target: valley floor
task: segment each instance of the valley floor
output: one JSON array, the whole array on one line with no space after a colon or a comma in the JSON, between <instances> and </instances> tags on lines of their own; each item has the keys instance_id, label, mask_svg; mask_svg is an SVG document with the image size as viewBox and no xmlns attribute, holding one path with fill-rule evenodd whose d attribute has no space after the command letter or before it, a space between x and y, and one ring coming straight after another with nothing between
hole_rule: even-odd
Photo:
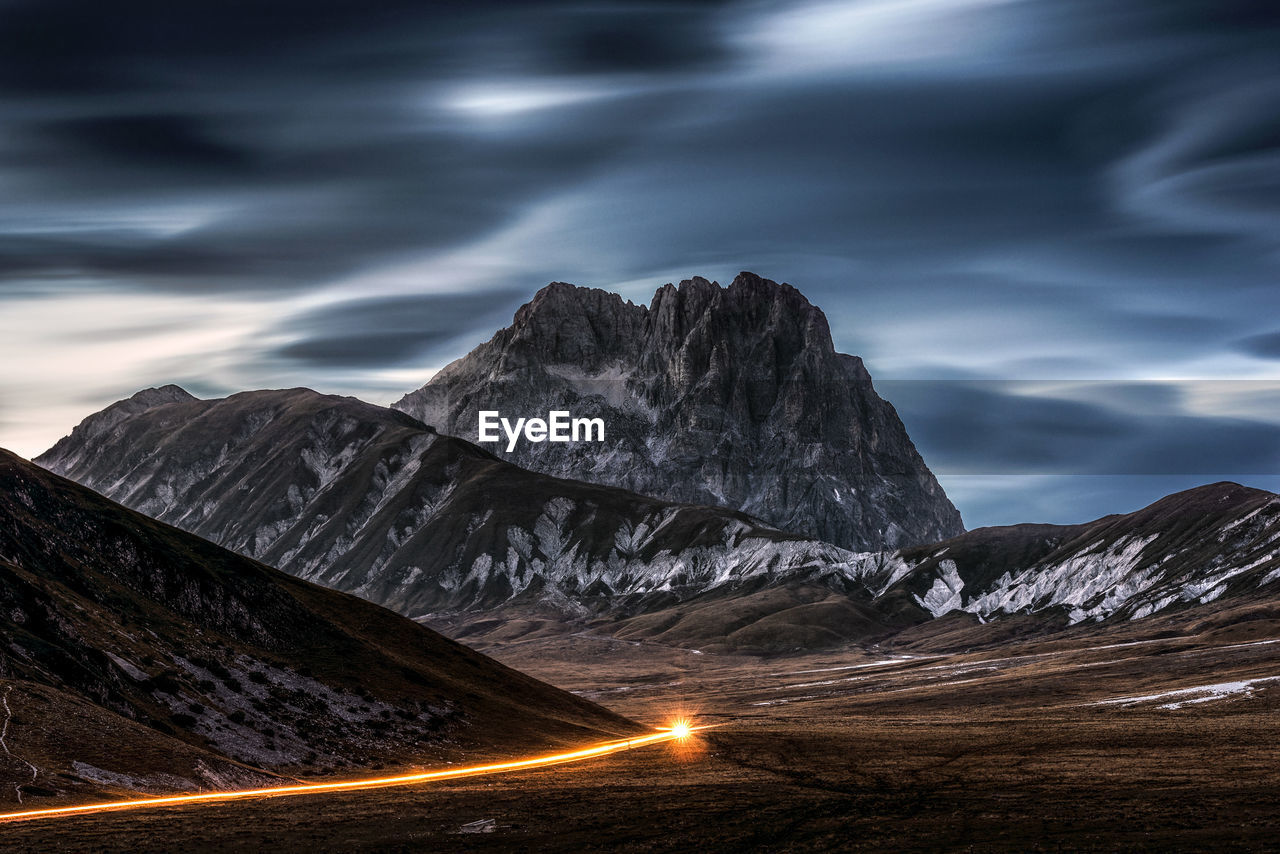
<instances>
[{"instance_id":1,"label":"valley floor","mask_svg":"<svg viewBox=\"0 0 1280 854\"><path fill-rule=\"evenodd\" d=\"M1159 638L1132 628L1012 644L964 654L930 652L928 643L769 658L736 657L584 636L553 637L486 650L512 664L648 723L663 724L676 712L692 713L700 723L721 724L684 747L660 746L594 762L508 776L330 798L310 796L0 826L0 844L8 850L300 850L801 851L1266 850L1280 837L1280 740L1280 632L1270 620L1199 633L1167 625ZM499 828L492 834L459 835L462 824L494 818Z\"/></svg>"}]
</instances>

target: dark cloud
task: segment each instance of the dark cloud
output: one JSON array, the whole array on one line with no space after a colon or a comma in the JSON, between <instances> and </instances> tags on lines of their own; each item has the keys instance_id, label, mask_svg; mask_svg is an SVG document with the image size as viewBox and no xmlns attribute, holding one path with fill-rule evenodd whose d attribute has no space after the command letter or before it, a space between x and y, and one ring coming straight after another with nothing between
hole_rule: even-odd
<instances>
[{"instance_id":1,"label":"dark cloud","mask_svg":"<svg viewBox=\"0 0 1280 854\"><path fill-rule=\"evenodd\" d=\"M155 278L167 289L179 290L185 287L204 287L220 276L232 282L240 281L246 268L246 253L244 246L233 251L209 241L151 239L133 230L116 229L55 235L0 236L0 286L11 283L21 286L32 278L48 279L119 276L136 285ZM268 284L260 280L256 285L245 284L246 288Z\"/></svg>"},{"instance_id":2,"label":"dark cloud","mask_svg":"<svg viewBox=\"0 0 1280 854\"><path fill-rule=\"evenodd\" d=\"M527 295L515 291L480 294L440 294L351 301L308 312L285 320L281 327L285 335L299 335L297 340L280 348L277 355L319 368L375 368L401 365L440 356L450 345L480 323L496 326L505 322Z\"/></svg>"},{"instance_id":3,"label":"dark cloud","mask_svg":"<svg viewBox=\"0 0 1280 854\"><path fill-rule=\"evenodd\" d=\"M247 71L287 67L291 61L313 58L317 45L346 36L358 45L360 37L401 26L426 27L446 14L451 3L378 2L359 4L321 0L317 2L277 0L267 3L194 0L179 5L151 0L123 0L108 6L80 0L19 1L5 4L6 50L0 53L0 91L49 95L116 93L213 86L242 78ZM202 69L206 76L200 80L186 76Z\"/></svg>"},{"instance_id":4,"label":"dark cloud","mask_svg":"<svg viewBox=\"0 0 1280 854\"><path fill-rule=\"evenodd\" d=\"M619 9L582 7L576 14L565 18L546 39L544 68L560 73L665 72L713 67L726 62L731 56L717 36L713 11L724 3L696 4L674 4L625 7Z\"/></svg>"},{"instance_id":5,"label":"dark cloud","mask_svg":"<svg viewBox=\"0 0 1280 854\"><path fill-rule=\"evenodd\" d=\"M868 20L855 2L348 3L335 0L120 0L14 0L0 12L0 299L58 298L72 312L81 292L290 301L348 286L349 302L300 315L264 312L262 337L285 343L260 365L246 354L233 368L237 381L275 383L281 364L298 380L324 389L327 376L445 360L508 320L511 308L550 279L627 288L644 300L651 285L697 273L724 278L743 268L794 283L830 314L835 339L865 356L876 377L1195 376L1280 355L1265 319L1280 313L1280 59L1280 6L1244 0L965 4L878 4ZM947 472L1224 473L1271 469L1274 449L1264 407L1235 419L1193 410L1185 388L1111 385L1068 396L962 384L889 389L931 464ZM1115 474L1086 489L1052 488L1065 508L1103 506L1102 488L1133 498ZM995 487L964 500L1017 514L1022 504ZM367 278L386 275L406 297L367 299ZM200 370L172 353L164 369L199 380Z\"/></svg>"},{"instance_id":6,"label":"dark cloud","mask_svg":"<svg viewBox=\"0 0 1280 854\"><path fill-rule=\"evenodd\" d=\"M241 175L250 170L254 161L248 149L220 141L197 120L189 116L145 114L71 118L43 124L39 129L43 145L66 146L69 156L88 161L99 167L121 166L148 169L162 168Z\"/></svg>"},{"instance_id":7,"label":"dark cloud","mask_svg":"<svg viewBox=\"0 0 1280 854\"><path fill-rule=\"evenodd\" d=\"M915 441L935 472L944 475L1041 475L1206 476L1211 475L1280 476L1280 423L1245 418L1192 415L1178 410L1187 393L1213 391L1212 384L1131 383L1092 382L1075 384L991 381L903 381L878 383L881 394L893 401ZM1223 389L1238 397L1252 393L1248 386Z\"/></svg>"},{"instance_id":8,"label":"dark cloud","mask_svg":"<svg viewBox=\"0 0 1280 854\"><path fill-rule=\"evenodd\" d=\"M1267 359L1275 359L1280 360L1280 331L1249 336L1240 340L1238 346L1240 351L1249 355Z\"/></svg>"},{"instance_id":9,"label":"dark cloud","mask_svg":"<svg viewBox=\"0 0 1280 854\"><path fill-rule=\"evenodd\" d=\"M49 218L98 221L97 226L34 230L25 218L13 233L0 232L0 287L26 276L101 278L123 289L245 291L307 288L415 253L450 247L477 237L509 220L523 203L598 165L610 150L623 143L614 130L565 141L542 138L469 140L454 133L436 132L409 138L331 139L327 146L285 154L237 152L177 128L185 123L130 120L74 143L94 156L67 146L48 152L37 167L23 172L22 180L40 190L36 204L49 210ZM0 223L7 207L18 221L23 200L0 201ZM151 135L130 160L126 137ZM188 209L205 205L211 212L187 225ZM156 228L131 223L156 219Z\"/></svg>"},{"instance_id":10,"label":"dark cloud","mask_svg":"<svg viewBox=\"0 0 1280 854\"><path fill-rule=\"evenodd\" d=\"M227 91L270 96L272 87L300 82L346 84L359 79L387 80L505 66L501 50L525 63L524 70L596 71L666 69L697 64L721 50L710 37L708 11L723 3L657 2L639 6L626 0L607 0L589 5L558 2L481 2L386 0L358 4L339 0L272 0L264 2L121 0L108 6L84 0L15 0L4 7L5 50L0 53L0 92L41 96L114 94L163 91ZM475 47L488 48L490 55L468 55Z\"/></svg>"},{"instance_id":11,"label":"dark cloud","mask_svg":"<svg viewBox=\"0 0 1280 854\"><path fill-rule=\"evenodd\" d=\"M662 106L642 97L597 99L586 113L563 104L553 118L532 113L498 134L485 117L455 104L457 94L538 80L531 70L574 61L564 42L576 38L582 51L596 51L591 74L637 73L645 61L670 71L686 48L706 39L679 33L706 26L707 14L699 5L657 4L645 11L621 3L585 8L552 4L378 4L356 7L348 3L170 4L127 2L108 10L87 2L16 3L6 10L6 33L17 49L0 53L0 115L6 118L6 139L0 142L0 179L21 190L0 201L0 272L14 285L18 276L97 278L110 287L187 291L306 288L419 253L472 241L511 221L536 200L584 178L625 147ZM189 207L208 207L207 221L148 229L113 225ZM672 43L669 57L652 50L662 32ZM629 56L615 34L635 27ZM501 57L520 58L508 69Z\"/></svg>"}]
</instances>

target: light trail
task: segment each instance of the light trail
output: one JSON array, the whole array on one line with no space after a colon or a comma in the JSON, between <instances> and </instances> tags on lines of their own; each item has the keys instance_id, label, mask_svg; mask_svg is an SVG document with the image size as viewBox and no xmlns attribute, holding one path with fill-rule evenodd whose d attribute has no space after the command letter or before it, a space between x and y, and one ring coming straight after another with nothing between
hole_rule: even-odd
<instances>
[{"instance_id":1,"label":"light trail","mask_svg":"<svg viewBox=\"0 0 1280 854\"><path fill-rule=\"evenodd\" d=\"M250 798L287 796L323 793L339 793L391 787L532 769L585 760L644 746L687 739L694 731L711 728L707 726L692 727L685 721L678 721L670 728L624 740L612 741L565 753L467 767L415 773L389 777L293 785L253 789L189 794L31 810L0 814L0 821L16 821L56 817L68 817L102 812L141 809L162 806L216 802Z\"/></svg>"}]
</instances>

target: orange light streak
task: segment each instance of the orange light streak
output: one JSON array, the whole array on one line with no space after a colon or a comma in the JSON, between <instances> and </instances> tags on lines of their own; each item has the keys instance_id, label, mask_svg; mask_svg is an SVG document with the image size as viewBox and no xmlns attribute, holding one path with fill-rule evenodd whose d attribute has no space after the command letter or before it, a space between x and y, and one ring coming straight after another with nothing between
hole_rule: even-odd
<instances>
[{"instance_id":1,"label":"orange light streak","mask_svg":"<svg viewBox=\"0 0 1280 854\"><path fill-rule=\"evenodd\" d=\"M226 801L249 798L347 792L390 787L531 769L584 760L648 745L687 739L693 731L710 727L689 727L687 722L681 722L669 729L661 729L650 734L629 739L608 742L570 752L496 763L389 777L293 785L263 788L179 795L31 810L0 814L0 821L13 821L52 817L64 817L111 811L119 811L173 805Z\"/></svg>"}]
</instances>

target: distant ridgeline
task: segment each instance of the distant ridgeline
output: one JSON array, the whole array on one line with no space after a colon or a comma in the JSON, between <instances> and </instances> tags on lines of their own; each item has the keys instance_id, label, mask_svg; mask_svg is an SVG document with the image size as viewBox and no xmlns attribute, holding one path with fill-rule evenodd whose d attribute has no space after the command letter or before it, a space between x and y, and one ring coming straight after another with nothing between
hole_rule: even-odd
<instances>
[{"instance_id":1,"label":"distant ridgeline","mask_svg":"<svg viewBox=\"0 0 1280 854\"><path fill-rule=\"evenodd\" d=\"M834 352L824 316L793 288L743 273L728 289L700 279L661 288L648 308L602 291L552 284L516 313L515 322L390 409L301 389L252 392L200 401L175 386L147 390L89 417L37 462L150 515L310 580L372 599L414 617L500 608L582 617L605 615L630 621L628 630L678 643L691 636L690 608L716 607L717 620L700 619L702 641L783 648L881 636L945 615L985 621L1012 614L1038 614L1047 627L1104 619L1136 619L1214 602L1272 596L1280 576L1271 542L1280 534L1275 496L1225 483L1180 494L1136 513L1077 526L1016 526L963 533L958 514L921 460L891 406L876 395L859 359ZM481 447L455 435L481 432L482 418L501 435Z\"/></svg>"}]
</instances>

